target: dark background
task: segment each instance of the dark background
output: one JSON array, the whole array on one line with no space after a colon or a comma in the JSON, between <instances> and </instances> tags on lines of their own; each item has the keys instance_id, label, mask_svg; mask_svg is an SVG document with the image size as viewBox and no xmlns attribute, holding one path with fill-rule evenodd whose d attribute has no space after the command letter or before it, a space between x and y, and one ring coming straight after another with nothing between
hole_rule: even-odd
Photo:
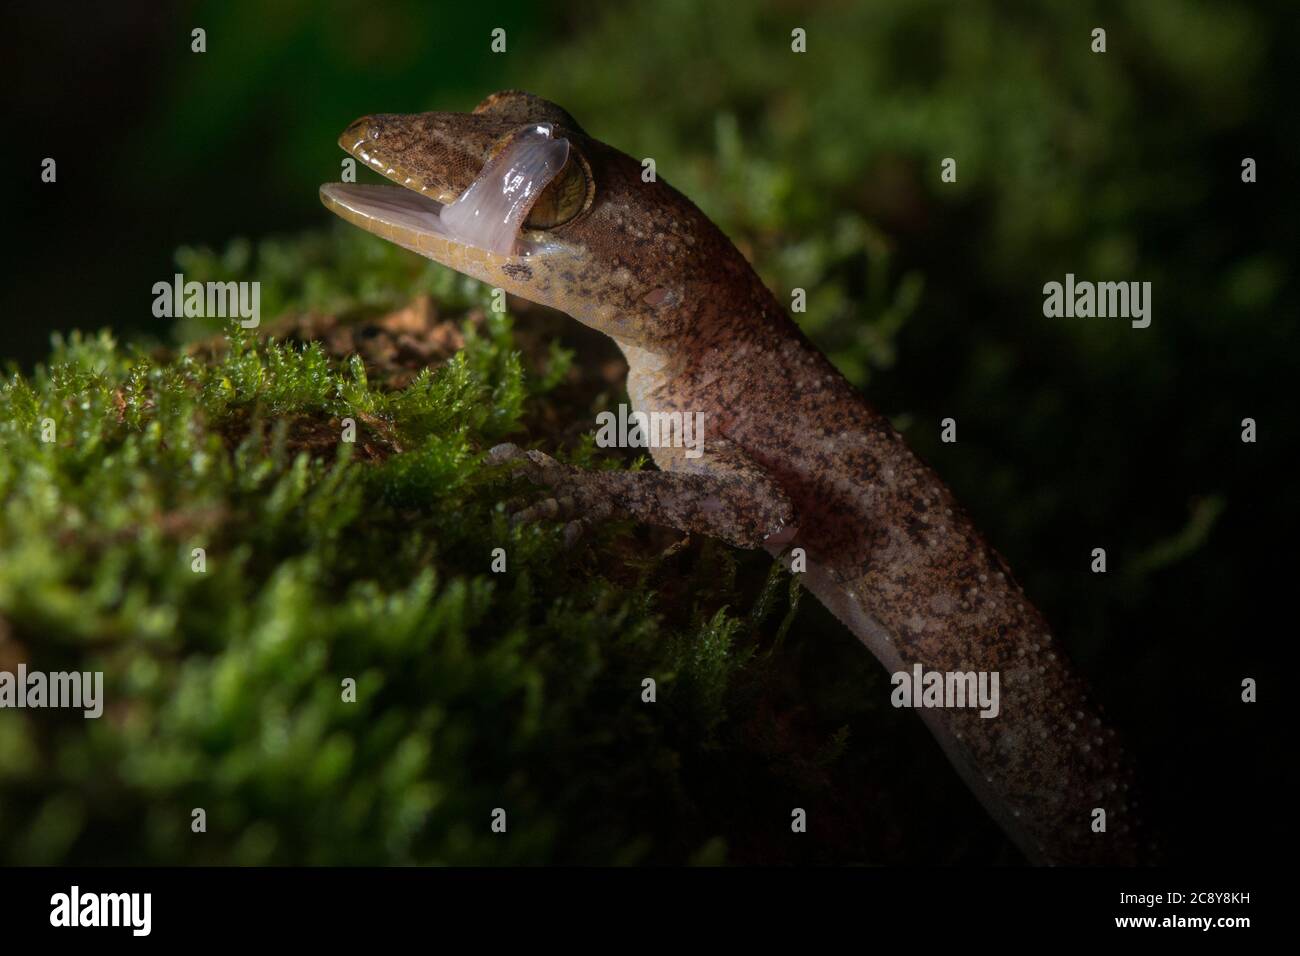
<instances>
[{"instance_id":1,"label":"dark background","mask_svg":"<svg viewBox=\"0 0 1300 956\"><path fill-rule=\"evenodd\" d=\"M1266 813L1294 750L1276 732L1286 686L1280 659L1295 625L1270 615L1294 562L1295 218L1295 4L1161 1L1147 4L932 2L606 5L360 3L28 5L5 14L5 267L0 289L4 357L26 367L43 357L51 330L108 328L167 341L170 330L150 314L152 283L171 276L176 248L334 227L317 200L317 184L338 177L337 132L364 112L469 109L493 89L524 87L563 103L596 137L658 161L660 173L691 196L733 236L776 290L808 287L811 307L800 323L942 473L1012 565L1132 741L1167 854L1182 861L1248 860L1276 853L1279 821ZM1141 331L1117 321L1044 319L1040 287L1065 276L1154 282L1153 326ZM938 420L957 417L960 443L938 443ZM1089 574L1089 551L1107 547L1111 573ZM789 29L809 29L809 53L789 54ZM1259 679L1261 703L1240 704L1240 680ZM958 157L958 184L939 183L939 160ZM509 53L489 54L489 31L507 28ZM1089 31L1107 27L1109 52L1089 52ZM1259 421L1259 444L1240 443L1240 420ZM58 160L58 184L39 183L41 159ZM1241 157L1257 159L1259 183L1240 182ZM190 53L192 27L206 28L208 53Z\"/></svg>"}]
</instances>

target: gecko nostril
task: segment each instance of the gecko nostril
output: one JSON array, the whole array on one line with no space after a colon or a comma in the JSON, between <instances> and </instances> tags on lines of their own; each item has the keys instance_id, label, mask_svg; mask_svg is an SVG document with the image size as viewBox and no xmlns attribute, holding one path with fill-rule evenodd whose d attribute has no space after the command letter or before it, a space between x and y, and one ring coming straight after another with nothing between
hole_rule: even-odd
<instances>
[{"instance_id":1,"label":"gecko nostril","mask_svg":"<svg viewBox=\"0 0 1300 956\"><path fill-rule=\"evenodd\" d=\"M356 120L347 126L339 136L338 143L345 150L369 163L369 159L363 154L365 145L378 139L378 132L372 116L366 116Z\"/></svg>"},{"instance_id":2,"label":"gecko nostril","mask_svg":"<svg viewBox=\"0 0 1300 956\"><path fill-rule=\"evenodd\" d=\"M344 135L361 139L367 137L372 129L373 125L369 116L364 116L354 121L348 125L344 131Z\"/></svg>"}]
</instances>

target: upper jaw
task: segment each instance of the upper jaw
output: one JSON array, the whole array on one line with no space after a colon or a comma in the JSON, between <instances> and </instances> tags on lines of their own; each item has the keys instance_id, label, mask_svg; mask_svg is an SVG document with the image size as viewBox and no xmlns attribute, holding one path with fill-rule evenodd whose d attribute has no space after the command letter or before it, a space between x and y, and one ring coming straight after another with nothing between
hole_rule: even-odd
<instances>
[{"instance_id":1,"label":"upper jaw","mask_svg":"<svg viewBox=\"0 0 1300 956\"><path fill-rule=\"evenodd\" d=\"M464 183L455 189L450 182L429 182L427 172L405 169L398 154L410 151L398 148L403 141L407 142L419 136L419 132L408 123L405 129L398 123L412 118L382 114L377 116L364 116L349 125L337 139L340 147L371 169L403 187L419 193L444 205L453 202L468 184ZM395 131L400 137L394 146L388 145Z\"/></svg>"}]
</instances>

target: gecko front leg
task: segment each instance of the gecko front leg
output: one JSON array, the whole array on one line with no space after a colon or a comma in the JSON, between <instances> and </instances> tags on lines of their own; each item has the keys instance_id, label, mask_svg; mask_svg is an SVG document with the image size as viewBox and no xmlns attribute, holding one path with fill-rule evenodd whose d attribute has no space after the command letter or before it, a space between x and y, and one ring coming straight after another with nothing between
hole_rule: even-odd
<instances>
[{"instance_id":1,"label":"gecko front leg","mask_svg":"<svg viewBox=\"0 0 1300 956\"><path fill-rule=\"evenodd\" d=\"M583 524L622 516L684 532L706 535L743 548L757 548L774 539L782 540L794 534L794 514L790 501L778 484L737 446L726 440L709 441L701 457L688 458L680 448L656 449L656 461L663 471L586 471L559 462L539 451L524 451L512 444L497 445L487 453L490 463L518 462L531 482L548 487L554 495L516 514L517 520L572 519Z\"/></svg>"}]
</instances>

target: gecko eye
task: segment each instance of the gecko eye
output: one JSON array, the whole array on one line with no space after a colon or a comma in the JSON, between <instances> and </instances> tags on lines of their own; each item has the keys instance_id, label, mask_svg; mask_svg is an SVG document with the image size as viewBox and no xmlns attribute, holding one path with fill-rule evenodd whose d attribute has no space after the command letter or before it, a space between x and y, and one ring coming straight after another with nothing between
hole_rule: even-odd
<instances>
[{"instance_id":1,"label":"gecko eye","mask_svg":"<svg viewBox=\"0 0 1300 956\"><path fill-rule=\"evenodd\" d=\"M571 146L565 165L540 194L525 221L525 228L545 230L561 225L573 219L590 205L593 192L590 170L585 160L577 150Z\"/></svg>"}]
</instances>

